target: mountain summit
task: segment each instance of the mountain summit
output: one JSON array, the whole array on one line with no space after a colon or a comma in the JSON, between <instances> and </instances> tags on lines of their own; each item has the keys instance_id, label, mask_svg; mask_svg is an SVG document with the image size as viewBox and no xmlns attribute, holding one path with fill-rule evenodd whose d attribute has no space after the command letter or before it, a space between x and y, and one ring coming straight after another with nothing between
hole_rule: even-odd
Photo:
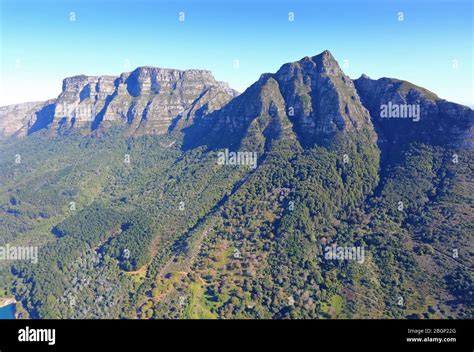
<instances>
[{"instance_id":1,"label":"mountain summit","mask_svg":"<svg viewBox=\"0 0 474 352\"><path fill-rule=\"evenodd\" d=\"M276 138L294 138L304 147L327 143L348 133L365 130L374 141L375 137L368 110L362 104L353 82L342 70L330 52L326 50L320 54L312 57L305 57L298 61L285 64L274 74L266 73L261 75L260 79L239 96L235 98L223 108L216 111L197 123L194 127L202 130L198 133L189 132L189 146L203 142L201 136L207 133L209 138L205 142L212 145L231 144L239 145L244 140L252 139L269 141ZM192 140L196 135L201 137L197 140Z\"/></svg>"}]
</instances>

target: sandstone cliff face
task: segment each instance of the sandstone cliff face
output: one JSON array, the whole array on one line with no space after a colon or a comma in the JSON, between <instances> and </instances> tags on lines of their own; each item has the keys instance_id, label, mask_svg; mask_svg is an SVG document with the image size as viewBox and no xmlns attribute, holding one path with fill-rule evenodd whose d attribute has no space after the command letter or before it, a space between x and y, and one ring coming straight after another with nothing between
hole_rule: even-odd
<instances>
[{"instance_id":1,"label":"sandstone cliff face","mask_svg":"<svg viewBox=\"0 0 474 352\"><path fill-rule=\"evenodd\" d=\"M75 128L91 130L106 127L113 121L123 121L129 125L129 133L133 134L164 133L171 129L184 127L192 123L195 117L201 117L221 107L238 94L225 83L216 81L209 71L201 70L179 70L150 67L140 67L132 72L124 73L119 76L75 76L64 79L61 93L58 98L48 102L14 105L0 108L0 135L5 136L23 136L44 127L59 133ZM48 104L48 109L41 112L41 122L32 129L37 119L36 115Z\"/></svg>"},{"instance_id":2,"label":"sandstone cliff face","mask_svg":"<svg viewBox=\"0 0 474 352\"><path fill-rule=\"evenodd\" d=\"M114 93L115 89L115 77L111 76L87 76L81 75L64 79L63 83L62 92L55 101L52 123L49 127L54 130L63 130L74 127L81 128L86 128L91 126L99 112L105 107L108 97Z\"/></svg>"}]
</instances>

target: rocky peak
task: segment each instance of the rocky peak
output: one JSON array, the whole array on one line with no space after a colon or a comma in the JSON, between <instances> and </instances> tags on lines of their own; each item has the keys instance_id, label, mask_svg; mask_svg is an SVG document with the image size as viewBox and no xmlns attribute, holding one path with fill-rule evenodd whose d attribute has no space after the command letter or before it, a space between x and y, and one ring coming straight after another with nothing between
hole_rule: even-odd
<instances>
[{"instance_id":1,"label":"rocky peak","mask_svg":"<svg viewBox=\"0 0 474 352\"><path fill-rule=\"evenodd\" d=\"M209 120L204 123L203 130L209 130L214 131L214 136L209 139L233 143L239 143L259 126L262 135L265 136L265 131L281 131L283 125L285 133L276 134L272 133L266 135L272 138L283 138L290 137L288 132L292 131L301 145L308 146L327 143L333 140L335 135L344 134L354 130L366 129L373 139L375 138L368 111L363 107L352 80L342 72L337 62L328 50L320 54L312 57L305 57L298 61L285 64L274 74L263 74L258 81L222 109L211 115Z\"/></svg>"},{"instance_id":2,"label":"rocky peak","mask_svg":"<svg viewBox=\"0 0 474 352\"><path fill-rule=\"evenodd\" d=\"M320 143L330 139L336 134L355 129L370 128L370 119L368 111L363 107L351 79L346 76L335 59L328 50L320 54L312 57L306 57L296 62L283 65L273 77L278 81L287 106L288 114L294 125L294 129L305 146Z\"/></svg>"}]
</instances>

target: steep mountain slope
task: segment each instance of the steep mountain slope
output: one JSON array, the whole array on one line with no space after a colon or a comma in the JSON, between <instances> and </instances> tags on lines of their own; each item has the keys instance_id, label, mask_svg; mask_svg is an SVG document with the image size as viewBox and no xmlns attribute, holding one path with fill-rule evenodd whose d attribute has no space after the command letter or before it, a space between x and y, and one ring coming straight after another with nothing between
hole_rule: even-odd
<instances>
[{"instance_id":1,"label":"steep mountain slope","mask_svg":"<svg viewBox=\"0 0 474 352\"><path fill-rule=\"evenodd\" d=\"M472 139L474 124L474 112L468 107L446 101L437 97L434 93L405 81L387 78L382 78L378 80L372 80L364 75L354 81L358 93L365 107L369 110L379 138L379 144L382 150L386 150L388 155L397 155L397 150L401 151L408 143L419 142L435 145L456 146L460 147L473 148L474 144ZM407 106L417 108L418 116L381 117L381 108L389 105L389 104L402 107Z\"/></svg>"},{"instance_id":2,"label":"steep mountain slope","mask_svg":"<svg viewBox=\"0 0 474 352\"><path fill-rule=\"evenodd\" d=\"M142 69L116 79L79 77L67 82L58 101L94 103L102 113L95 127L98 133L82 135L81 123L89 126L86 118L64 120L56 105L47 130L40 129L25 139L7 140L0 151L0 221L8 227L2 235L6 243L41 243L39 264L18 262L0 267L3 287L13 293L32 317L115 318L425 318L472 317L472 273L474 201L473 197L472 110L444 101L424 89L402 81L385 78L375 81L362 77L354 82L348 78L328 51L283 66L275 74L264 74L247 90L226 103L233 94L200 74ZM419 105L420 117L381 117L382 105ZM256 153L257 163L219 161L224 150L228 153ZM183 115L172 109L174 99L185 108ZM24 156L20 164L14 162L16 155ZM97 87L91 94L85 87ZM50 134L56 130L69 133Z\"/></svg>"},{"instance_id":3,"label":"steep mountain slope","mask_svg":"<svg viewBox=\"0 0 474 352\"><path fill-rule=\"evenodd\" d=\"M362 106L352 81L343 73L335 59L328 50L319 55L283 65L276 74L263 74L258 81L243 93L221 109L197 121L196 125L189 129L189 138L185 141L190 147L205 143L212 146L229 145L239 146L245 138L250 143L288 137L292 138L303 147L328 144L346 133L364 130L375 139L368 111Z\"/></svg>"}]
</instances>

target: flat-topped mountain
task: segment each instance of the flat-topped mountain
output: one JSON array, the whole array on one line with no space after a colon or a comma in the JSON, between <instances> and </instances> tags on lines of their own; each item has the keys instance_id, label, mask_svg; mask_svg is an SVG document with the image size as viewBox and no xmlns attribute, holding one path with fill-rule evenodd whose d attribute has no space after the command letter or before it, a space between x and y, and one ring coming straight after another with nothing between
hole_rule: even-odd
<instances>
[{"instance_id":1,"label":"flat-topped mountain","mask_svg":"<svg viewBox=\"0 0 474 352\"><path fill-rule=\"evenodd\" d=\"M229 87L227 83L216 81L209 70L181 70L150 67L140 67L131 72L123 73L119 76L90 76L80 75L64 79L61 94L55 99L42 103L25 103L0 108L0 132L4 137L13 136L23 136L43 128L47 128L55 132L62 132L72 128L91 130L106 126L115 121L122 121L128 123L130 133L142 134L153 133L165 133L168 129L190 124L195 116L201 116L219 108L239 93Z\"/></svg>"}]
</instances>

